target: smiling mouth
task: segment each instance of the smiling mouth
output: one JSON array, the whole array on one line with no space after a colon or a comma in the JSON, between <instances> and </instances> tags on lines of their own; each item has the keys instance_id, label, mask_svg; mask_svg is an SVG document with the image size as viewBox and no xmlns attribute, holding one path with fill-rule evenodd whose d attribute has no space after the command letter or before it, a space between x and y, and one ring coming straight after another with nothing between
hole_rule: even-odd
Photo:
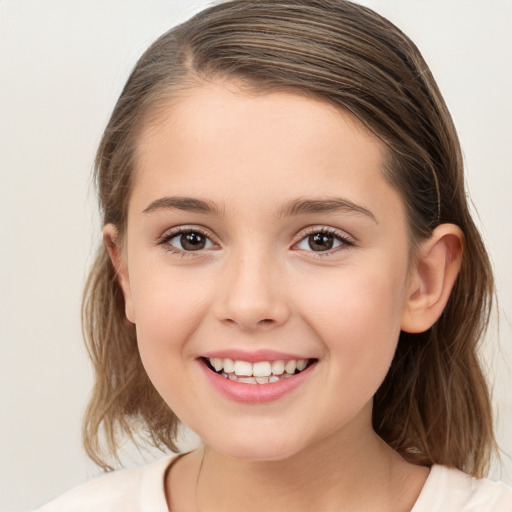
<instances>
[{"instance_id":1,"label":"smiling mouth","mask_svg":"<svg viewBox=\"0 0 512 512\"><path fill-rule=\"evenodd\" d=\"M316 359L302 359L286 360L250 362L225 358L209 358L203 357L202 360L211 371L225 378L236 382L250 384L268 384L278 382L284 379L290 378L300 373L317 361Z\"/></svg>"}]
</instances>

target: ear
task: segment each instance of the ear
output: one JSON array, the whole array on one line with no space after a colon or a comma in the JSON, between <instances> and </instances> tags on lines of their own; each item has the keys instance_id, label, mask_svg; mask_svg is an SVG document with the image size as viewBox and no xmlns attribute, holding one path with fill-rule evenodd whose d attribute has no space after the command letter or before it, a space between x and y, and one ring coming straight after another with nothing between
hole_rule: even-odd
<instances>
[{"instance_id":1,"label":"ear","mask_svg":"<svg viewBox=\"0 0 512 512\"><path fill-rule=\"evenodd\" d=\"M413 333L419 333L428 330L439 318L447 303L460 268L462 255L464 236L459 227L453 224L442 224L434 229L432 236L421 244L412 267L407 295L402 316L401 329L406 332Z\"/></svg>"},{"instance_id":2,"label":"ear","mask_svg":"<svg viewBox=\"0 0 512 512\"><path fill-rule=\"evenodd\" d=\"M127 318L130 322L135 323L135 316L132 297L128 270L126 252L120 244L118 230L113 224L106 224L103 229L103 239L112 263L116 272L117 279L123 293L125 302L125 313Z\"/></svg>"}]
</instances>

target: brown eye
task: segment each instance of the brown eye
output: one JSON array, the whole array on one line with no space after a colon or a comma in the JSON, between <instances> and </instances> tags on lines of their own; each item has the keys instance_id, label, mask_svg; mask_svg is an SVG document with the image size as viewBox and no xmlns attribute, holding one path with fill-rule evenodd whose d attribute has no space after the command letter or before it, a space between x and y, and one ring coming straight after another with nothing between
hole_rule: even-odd
<instances>
[{"instance_id":1,"label":"brown eye","mask_svg":"<svg viewBox=\"0 0 512 512\"><path fill-rule=\"evenodd\" d=\"M333 235L325 233L316 233L308 236L307 239L309 248L314 251L326 251L332 249L334 245L335 239Z\"/></svg>"},{"instance_id":2,"label":"brown eye","mask_svg":"<svg viewBox=\"0 0 512 512\"><path fill-rule=\"evenodd\" d=\"M198 233L192 232L185 234L181 235L180 240L183 249L191 251L203 249L206 244L206 237Z\"/></svg>"},{"instance_id":3,"label":"brown eye","mask_svg":"<svg viewBox=\"0 0 512 512\"><path fill-rule=\"evenodd\" d=\"M164 241L164 242L176 249L187 252L198 251L205 249L210 249L214 247L214 245L208 237L197 231L187 231L185 232L181 232L173 235L169 235Z\"/></svg>"},{"instance_id":4,"label":"brown eye","mask_svg":"<svg viewBox=\"0 0 512 512\"><path fill-rule=\"evenodd\" d=\"M332 250L342 249L354 245L352 241L342 233L319 230L321 231L313 231L308 234L297 243L294 248L304 251L319 253L323 252L328 253Z\"/></svg>"}]
</instances>

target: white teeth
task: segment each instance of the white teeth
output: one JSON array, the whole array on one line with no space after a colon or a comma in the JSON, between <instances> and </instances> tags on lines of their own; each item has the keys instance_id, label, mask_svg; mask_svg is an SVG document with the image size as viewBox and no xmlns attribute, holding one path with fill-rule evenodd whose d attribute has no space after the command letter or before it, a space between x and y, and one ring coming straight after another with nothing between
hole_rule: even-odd
<instances>
[{"instance_id":1,"label":"white teeth","mask_svg":"<svg viewBox=\"0 0 512 512\"><path fill-rule=\"evenodd\" d=\"M244 361L235 361L234 364L234 373L238 376L251 376L253 375L253 371L252 364L248 362Z\"/></svg>"},{"instance_id":2,"label":"white teeth","mask_svg":"<svg viewBox=\"0 0 512 512\"><path fill-rule=\"evenodd\" d=\"M238 377L238 382L249 384L256 384L256 378L252 377L240 377L239 379Z\"/></svg>"},{"instance_id":3,"label":"white teeth","mask_svg":"<svg viewBox=\"0 0 512 512\"><path fill-rule=\"evenodd\" d=\"M268 377L270 376L272 372L271 364L272 363L264 361L266 362L258 362L253 364L252 374L256 377Z\"/></svg>"},{"instance_id":4,"label":"white teeth","mask_svg":"<svg viewBox=\"0 0 512 512\"><path fill-rule=\"evenodd\" d=\"M220 371L223 367L223 360L219 358L214 358L210 360L210 361L212 365L215 369L216 371Z\"/></svg>"},{"instance_id":5,"label":"white teeth","mask_svg":"<svg viewBox=\"0 0 512 512\"><path fill-rule=\"evenodd\" d=\"M223 364L224 372L226 373L230 373L234 372L234 361L231 359L227 358L223 360Z\"/></svg>"},{"instance_id":6,"label":"white teeth","mask_svg":"<svg viewBox=\"0 0 512 512\"><path fill-rule=\"evenodd\" d=\"M302 359L297 361L297 369L300 371L304 370L306 368L308 361L304 359Z\"/></svg>"},{"instance_id":7,"label":"white teeth","mask_svg":"<svg viewBox=\"0 0 512 512\"><path fill-rule=\"evenodd\" d=\"M287 362L285 366L285 370L288 374L292 374L292 376L295 372L297 367L297 363L295 360L291 360Z\"/></svg>"},{"instance_id":8,"label":"white teeth","mask_svg":"<svg viewBox=\"0 0 512 512\"><path fill-rule=\"evenodd\" d=\"M295 375L296 371L303 371L308 365L308 359L291 360L285 361L281 360L273 361L261 361L253 363L240 360L233 360L229 358L209 358L209 363L214 370L226 378L236 381L253 384L264 384L276 382L284 378L289 378Z\"/></svg>"},{"instance_id":9,"label":"white teeth","mask_svg":"<svg viewBox=\"0 0 512 512\"><path fill-rule=\"evenodd\" d=\"M275 375L280 375L284 373L285 369L285 365L284 361L275 361L273 362L272 363L272 374Z\"/></svg>"}]
</instances>

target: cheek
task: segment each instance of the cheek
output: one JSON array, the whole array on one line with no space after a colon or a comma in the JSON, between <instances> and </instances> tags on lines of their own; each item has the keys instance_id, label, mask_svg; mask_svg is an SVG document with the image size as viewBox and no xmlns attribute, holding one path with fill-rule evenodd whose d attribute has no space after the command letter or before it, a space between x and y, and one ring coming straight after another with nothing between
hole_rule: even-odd
<instances>
[{"instance_id":1,"label":"cheek","mask_svg":"<svg viewBox=\"0 0 512 512\"><path fill-rule=\"evenodd\" d=\"M188 342L193 336L206 312L209 308L210 292L206 286L197 286L197 281L183 276L183 273L163 269L144 272L131 278L133 303L136 316L136 324L137 338L142 361L150 378L159 391L169 379L170 374L180 381L183 358L187 356L189 348Z\"/></svg>"},{"instance_id":2,"label":"cheek","mask_svg":"<svg viewBox=\"0 0 512 512\"><path fill-rule=\"evenodd\" d=\"M189 271L184 272L161 264L160 265L149 263L140 266L145 269L130 276L130 280L132 284L132 294L137 326L141 329L164 333L169 331L178 333L193 328L195 318L204 308L209 296L209 291L200 277L191 276Z\"/></svg>"},{"instance_id":3,"label":"cheek","mask_svg":"<svg viewBox=\"0 0 512 512\"><path fill-rule=\"evenodd\" d=\"M324 343L326 352L331 359L333 371L339 373L338 377L356 389L368 388L373 393L386 375L395 351L399 335L405 290L404 272L400 269L388 265L385 272L367 266L359 268L344 269L339 275L325 280L316 279L311 283L309 294L297 291L296 296L307 298L300 308L307 315L306 321L315 331L318 338Z\"/></svg>"}]
</instances>

